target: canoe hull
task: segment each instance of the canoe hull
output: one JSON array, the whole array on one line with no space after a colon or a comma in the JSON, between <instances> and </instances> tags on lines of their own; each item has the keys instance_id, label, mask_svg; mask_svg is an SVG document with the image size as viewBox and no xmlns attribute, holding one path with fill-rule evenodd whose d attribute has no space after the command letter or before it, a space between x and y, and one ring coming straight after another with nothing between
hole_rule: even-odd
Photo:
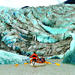
<instances>
[{"instance_id":1,"label":"canoe hull","mask_svg":"<svg viewBox=\"0 0 75 75\"><path fill-rule=\"evenodd\" d=\"M45 63L38 63L34 62L29 64L32 66L37 66L35 67L39 66L43 66L47 64Z\"/></svg>"}]
</instances>

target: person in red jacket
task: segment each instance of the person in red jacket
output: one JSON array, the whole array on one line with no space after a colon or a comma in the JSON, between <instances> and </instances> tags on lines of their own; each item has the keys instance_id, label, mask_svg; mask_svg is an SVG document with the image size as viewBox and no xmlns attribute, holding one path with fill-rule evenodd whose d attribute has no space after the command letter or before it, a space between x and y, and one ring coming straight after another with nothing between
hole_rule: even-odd
<instances>
[{"instance_id":1,"label":"person in red jacket","mask_svg":"<svg viewBox=\"0 0 75 75\"><path fill-rule=\"evenodd\" d=\"M35 52L29 57L32 58L32 61L36 62L38 58L38 54L37 56L36 52Z\"/></svg>"}]
</instances>

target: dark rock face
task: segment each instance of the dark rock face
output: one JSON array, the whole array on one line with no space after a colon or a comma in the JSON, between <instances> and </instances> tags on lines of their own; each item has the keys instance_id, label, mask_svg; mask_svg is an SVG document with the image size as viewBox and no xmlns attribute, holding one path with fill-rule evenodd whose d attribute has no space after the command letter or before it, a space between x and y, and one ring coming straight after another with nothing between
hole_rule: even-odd
<instances>
[{"instance_id":1,"label":"dark rock face","mask_svg":"<svg viewBox=\"0 0 75 75\"><path fill-rule=\"evenodd\" d=\"M68 0L64 3L67 4L75 4L75 0Z\"/></svg>"},{"instance_id":2,"label":"dark rock face","mask_svg":"<svg viewBox=\"0 0 75 75\"><path fill-rule=\"evenodd\" d=\"M28 8L30 6L25 6L20 9Z\"/></svg>"},{"instance_id":3,"label":"dark rock face","mask_svg":"<svg viewBox=\"0 0 75 75\"><path fill-rule=\"evenodd\" d=\"M0 34L0 47L1 45L2 36L0 32Z\"/></svg>"},{"instance_id":4,"label":"dark rock face","mask_svg":"<svg viewBox=\"0 0 75 75\"><path fill-rule=\"evenodd\" d=\"M2 39L1 33L0 32L0 42Z\"/></svg>"}]
</instances>

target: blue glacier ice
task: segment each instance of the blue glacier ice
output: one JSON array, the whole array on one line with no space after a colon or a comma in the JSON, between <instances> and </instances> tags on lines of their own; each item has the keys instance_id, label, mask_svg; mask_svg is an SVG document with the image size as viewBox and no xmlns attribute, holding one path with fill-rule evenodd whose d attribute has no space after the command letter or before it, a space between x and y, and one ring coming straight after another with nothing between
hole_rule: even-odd
<instances>
[{"instance_id":1,"label":"blue glacier ice","mask_svg":"<svg viewBox=\"0 0 75 75\"><path fill-rule=\"evenodd\" d=\"M27 61L25 60L29 60L29 57L16 54L16 53L7 52L7 51L0 50L0 64L23 64Z\"/></svg>"},{"instance_id":2,"label":"blue glacier ice","mask_svg":"<svg viewBox=\"0 0 75 75\"><path fill-rule=\"evenodd\" d=\"M70 49L68 50L67 51L64 56L64 58L62 62L65 63L75 64L75 33L70 33L72 32L68 33L72 36L72 40L70 44Z\"/></svg>"}]
</instances>

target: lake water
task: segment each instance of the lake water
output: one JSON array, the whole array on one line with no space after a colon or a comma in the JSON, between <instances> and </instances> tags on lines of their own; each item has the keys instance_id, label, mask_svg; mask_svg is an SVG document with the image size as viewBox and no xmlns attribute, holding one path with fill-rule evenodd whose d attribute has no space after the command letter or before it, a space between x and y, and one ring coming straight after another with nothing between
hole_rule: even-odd
<instances>
[{"instance_id":1,"label":"lake water","mask_svg":"<svg viewBox=\"0 0 75 75\"><path fill-rule=\"evenodd\" d=\"M52 62L57 62L61 64L60 66L58 66L54 64L48 64L44 66L37 67L33 67L28 64L22 65L17 66L17 67L13 65L0 65L0 75L75 75L75 65L67 64L62 64L61 61L62 60L49 60Z\"/></svg>"}]
</instances>

